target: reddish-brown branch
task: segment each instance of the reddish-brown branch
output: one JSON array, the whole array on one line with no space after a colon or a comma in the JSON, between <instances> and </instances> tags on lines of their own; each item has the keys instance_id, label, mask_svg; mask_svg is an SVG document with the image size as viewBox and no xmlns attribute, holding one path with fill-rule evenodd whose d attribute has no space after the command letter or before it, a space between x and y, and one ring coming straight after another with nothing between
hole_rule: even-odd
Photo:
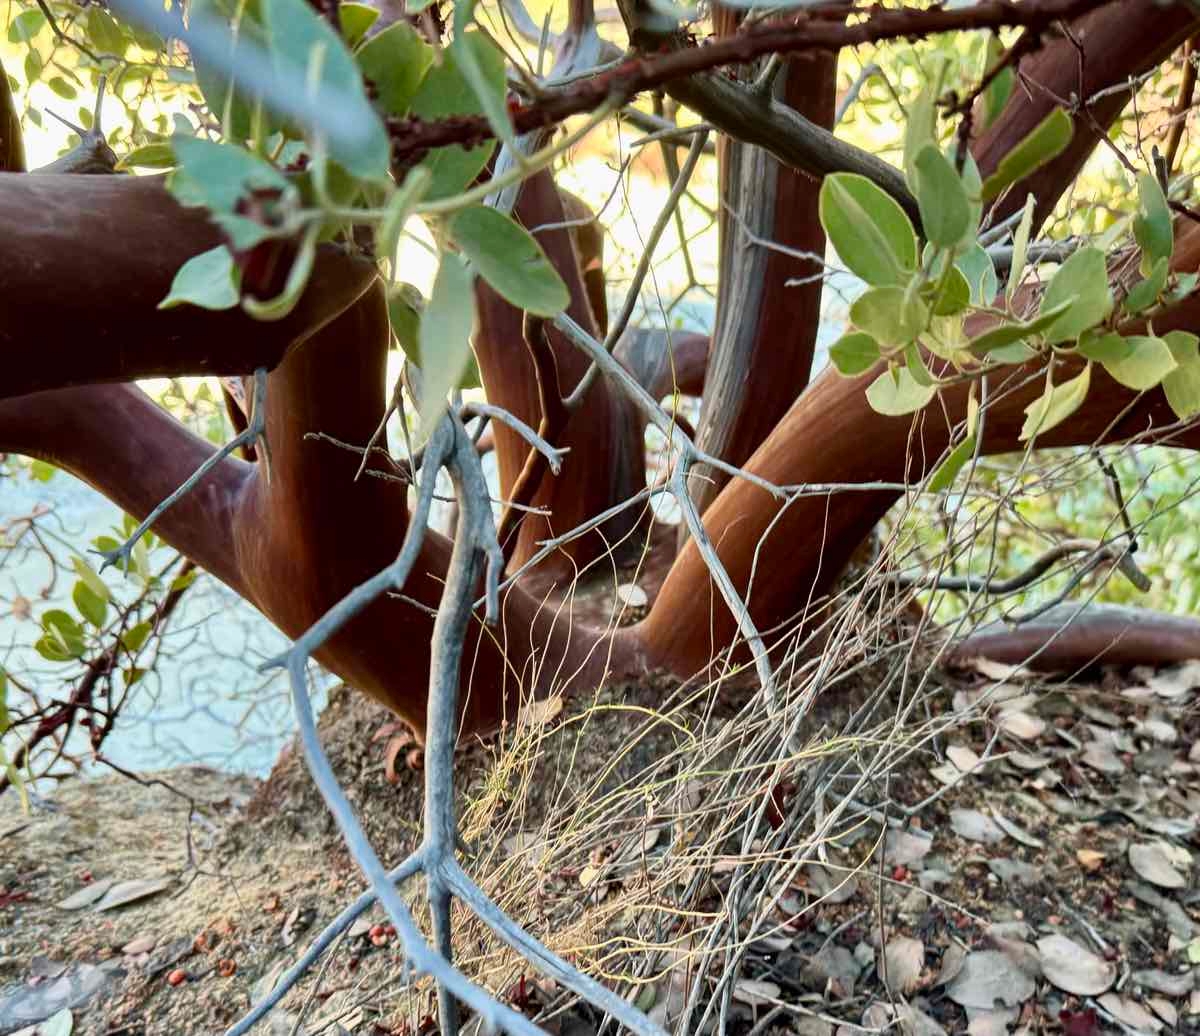
<instances>
[{"instance_id":1,"label":"reddish-brown branch","mask_svg":"<svg viewBox=\"0 0 1200 1036\"><path fill-rule=\"evenodd\" d=\"M573 528L640 490L644 484L644 460L637 421L629 403L600 379L594 380L581 406L568 419L556 445L569 450L559 476L542 479L530 503L547 514L526 514L520 524L512 561L520 565L537 551L537 542ZM473 343L489 401L509 411L535 428L543 416L533 361L523 342L523 314L481 280L476 285L477 325ZM531 230L566 283L570 293L569 315L594 334L596 325L571 233L563 225L565 213L550 173L542 171L523 184L513 215ZM573 573L574 567L602 555L610 544L628 534L635 517L629 514L599 532L574 540L559 555L544 562L539 572L546 580ZM526 462L529 444L505 425L493 426L502 498L510 500ZM547 389L565 398L589 366L583 356L555 328L547 328L558 377Z\"/></svg>"},{"instance_id":2,"label":"reddish-brown branch","mask_svg":"<svg viewBox=\"0 0 1200 1036\"><path fill-rule=\"evenodd\" d=\"M955 646L949 661L962 663L981 657L1008 664L1024 664L1038 671L1071 672L1096 664L1124 665L1151 664L1164 665L1200 658L1200 619L1113 605L1091 604L1081 609L1079 605L1063 605L1030 622L1012 628L1000 622L984 627Z\"/></svg>"},{"instance_id":3,"label":"reddish-brown branch","mask_svg":"<svg viewBox=\"0 0 1200 1036\"><path fill-rule=\"evenodd\" d=\"M3 301L3 320L0 324L0 397L83 384L185 374L236 374L276 365L287 350L330 321L365 292L377 277L373 264L348 257L334 246L321 247L310 288L289 317L269 324L253 320L238 309L214 312L189 306L157 310L181 264L221 242L220 235L203 210L182 208L165 190L161 178L0 174L0 297Z\"/></svg>"},{"instance_id":4,"label":"reddish-brown branch","mask_svg":"<svg viewBox=\"0 0 1200 1036\"><path fill-rule=\"evenodd\" d=\"M516 133L527 133L562 121L572 115L593 110L613 96L624 99L676 80L730 64L744 64L771 53L790 54L816 50L834 52L843 48L895 39L922 37L944 32L1019 26L1039 32L1061 19L1071 19L1099 7L1114 4L1116 0L1026 0L1021 4L1006 0L987 0L964 8L866 8L860 21L845 25L846 5L835 3L787 18L762 23L726 38L655 55L630 58L614 68L544 95L512 113ZM428 123L415 118L389 119L396 160L401 161L418 152L453 144L471 146L494 136L483 116L459 116ZM1181 3L1162 12L1166 18L1187 5Z\"/></svg>"},{"instance_id":5,"label":"reddish-brown branch","mask_svg":"<svg viewBox=\"0 0 1200 1036\"><path fill-rule=\"evenodd\" d=\"M777 161L764 151L721 136L718 151L721 187L719 297L698 431L698 447L737 466L753 453L808 384L820 315L825 237L818 216L819 182ZM836 53L820 52L790 58L780 70L773 89L777 99L817 126L832 129L836 100ZM693 496L701 514L728 480L723 474L706 469L692 484ZM737 31L737 19L727 9L718 9L715 25L722 36Z\"/></svg>"},{"instance_id":6,"label":"reddish-brown branch","mask_svg":"<svg viewBox=\"0 0 1200 1036\"><path fill-rule=\"evenodd\" d=\"M537 431L541 438L555 448L570 415L557 391L558 378L554 354L546 334L546 321L526 315L523 337L534 368L541 413ZM523 467L514 483L497 528L497 536L505 555L506 562L510 562L517 541L514 537L530 504L549 468L549 460L540 450L530 447Z\"/></svg>"},{"instance_id":7,"label":"reddish-brown branch","mask_svg":"<svg viewBox=\"0 0 1200 1036\"><path fill-rule=\"evenodd\" d=\"M1200 26L1200 11L1186 3L1164 6L1153 0L1126 0L1090 14L1072 26L1072 39L1060 37L1021 61L1014 94L999 117L975 143L972 150L981 170L993 171L1003 157L1052 111L1074 98L1083 104L1109 87L1128 81L1159 64ZM1067 150L1007 192L993 208L993 220L1000 220L1022 208L1029 192L1037 199L1035 227L1046 218L1067 186L1073 181L1100 138L1132 98L1127 91L1106 92L1073 116L1074 134Z\"/></svg>"}]
</instances>

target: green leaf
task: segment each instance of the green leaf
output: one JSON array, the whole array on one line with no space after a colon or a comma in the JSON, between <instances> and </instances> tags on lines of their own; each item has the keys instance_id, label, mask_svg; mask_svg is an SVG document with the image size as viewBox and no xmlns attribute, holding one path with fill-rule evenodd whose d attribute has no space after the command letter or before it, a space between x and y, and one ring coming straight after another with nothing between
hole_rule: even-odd
<instances>
[{"instance_id":1,"label":"green leaf","mask_svg":"<svg viewBox=\"0 0 1200 1036\"><path fill-rule=\"evenodd\" d=\"M1042 299L1040 313L1046 313L1068 301L1073 304L1046 330L1046 342L1051 345L1078 338L1082 332L1103 322L1111 313L1113 301L1108 282L1104 253L1093 247L1085 247L1078 250L1065 261L1053 277Z\"/></svg>"},{"instance_id":2,"label":"green leaf","mask_svg":"<svg viewBox=\"0 0 1200 1036\"><path fill-rule=\"evenodd\" d=\"M1127 347L1126 355L1115 362L1104 362L1105 368L1112 377L1121 384L1136 391L1145 391L1155 387L1177 366L1167 343L1161 338L1149 336L1130 336L1124 339Z\"/></svg>"},{"instance_id":3,"label":"green leaf","mask_svg":"<svg viewBox=\"0 0 1200 1036\"><path fill-rule=\"evenodd\" d=\"M1139 205L1133 224L1134 237L1142 250L1142 271L1145 276L1161 261L1169 260L1173 252L1173 229L1171 216L1166 197L1156 177L1148 173L1141 173L1137 180Z\"/></svg>"},{"instance_id":4,"label":"green leaf","mask_svg":"<svg viewBox=\"0 0 1200 1036\"><path fill-rule=\"evenodd\" d=\"M971 340L967 347L974 355L982 357L996 350L1020 341L1040 332L1054 323L1072 304L1068 300L1028 321L1015 321L1003 324L984 333Z\"/></svg>"},{"instance_id":5,"label":"green leaf","mask_svg":"<svg viewBox=\"0 0 1200 1036\"><path fill-rule=\"evenodd\" d=\"M928 309L919 297L914 297L902 287L892 285L868 289L853 302L850 308L850 318L855 327L870 334L875 340L887 345L901 345L913 340L924 330L928 322Z\"/></svg>"},{"instance_id":6,"label":"green leaf","mask_svg":"<svg viewBox=\"0 0 1200 1036\"><path fill-rule=\"evenodd\" d=\"M480 106L497 138L511 147L515 141L515 135L506 102L508 84L498 85L485 66L477 47L469 43L463 26L457 32L450 49L454 52L462 75L473 91ZM456 15L462 7L463 0L456 5Z\"/></svg>"},{"instance_id":7,"label":"green leaf","mask_svg":"<svg viewBox=\"0 0 1200 1036\"><path fill-rule=\"evenodd\" d=\"M1061 108L1055 108L1038 126L1002 158L996 170L982 185L982 199L986 201L996 196L1008 187L1020 181L1064 151L1073 136L1073 127L1070 117Z\"/></svg>"},{"instance_id":8,"label":"green leaf","mask_svg":"<svg viewBox=\"0 0 1200 1036\"><path fill-rule=\"evenodd\" d=\"M220 71L202 60L194 60L197 84L210 111L222 124L228 136L235 140L244 140L251 136L254 98L238 88L236 80L230 80ZM191 0L189 15L194 24L202 19L230 25L227 50L232 56L243 41L266 48L268 44L266 29L262 23L259 0L248 0L244 4L239 0Z\"/></svg>"},{"instance_id":9,"label":"green leaf","mask_svg":"<svg viewBox=\"0 0 1200 1036\"><path fill-rule=\"evenodd\" d=\"M411 113L428 121L456 115L481 115L479 102L473 89L460 71L458 60L462 47L443 51L441 63L428 70L411 104ZM433 200L459 193L473 181L486 164L495 146L493 141L468 149L455 145L434 150L422 162L434 174L427 198ZM485 75L497 90L506 84L505 59L485 36L475 30L465 35L466 45L474 48Z\"/></svg>"},{"instance_id":10,"label":"green leaf","mask_svg":"<svg viewBox=\"0 0 1200 1036\"><path fill-rule=\"evenodd\" d=\"M90 624L98 629L103 628L107 615L107 606L106 601L95 594L88 584L80 579L73 588L72 599L78 611Z\"/></svg>"},{"instance_id":11,"label":"green leaf","mask_svg":"<svg viewBox=\"0 0 1200 1036\"><path fill-rule=\"evenodd\" d=\"M193 568L188 571L181 574L173 578L169 586L169 592L174 593L181 592L191 586L196 580L199 575L200 570L197 568Z\"/></svg>"},{"instance_id":12,"label":"green leaf","mask_svg":"<svg viewBox=\"0 0 1200 1036\"><path fill-rule=\"evenodd\" d=\"M1010 303L1023 277L1036 202L1034 195L1028 194L1022 217L1014 234L1013 245L1013 253L1006 290L1006 298Z\"/></svg>"},{"instance_id":13,"label":"green leaf","mask_svg":"<svg viewBox=\"0 0 1200 1036\"><path fill-rule=\"evenodd\" d=\"M152 626L150 622L142 622L127 630L120 639L127 652L131 655L135 655L144 645L152 632Z\"/></svg>"},{"instance_id":14,"label":"green leaf","mask_svg":"<svg viewBox=\"0 0 1200 1036\"><path fill-rule=\"evenodd\" d=\"M35 646L42 656L55 661L62 661L83 656L85 645L83 631L76 621L65 611L58 609L52 609L43 614L41 623L44 635Z\"/></svg>"},{"instance_id":15,"label":"green leaf","mask_svg":"<svg viewBox=\"0 0 1200 1036\"><path fill-rule=\"evenodd\" d=\"M984 91L984 119L981 129L985 129L992 124L1002 111L1011 94L1015 77L1011 67L1006 67L999 72ZM993 32L989 34L985 51L985 73L991 71L1003 56L1005 49L997 34Z\"/></svg>"},{"instance_id":16,"label":"green leaf","mask_svg":"<svg viewBox=\"0 0 1200 1036\"><path fill-rule=\"evenodd\" d=\"M1079 375L1059 385L1050 384L1039 398L1025 408L1026 418L1019 437L1021 441L1028 441L1036 435L1044 433L1052 429L1075 413L1085 400L1090 383L1091 364L1089 362Z\"/></svg>"},{"instance_id":17,"label":"green leaf","mask_svg":"<svg viewBox=\"0 0 1200 1036\"><path fill-rule=\"evenodd\" d=\"M171 178L170 190L182 204L205 207L215 213L233 213L239 201L251 191L260 190L278 191L283 195L292 189L285 177L269 163L240 146L216 143L202 138L177 135L171 138L171 146L181 167Z\"/></svg>"},{"instance_id":18,"label":"green leaf","mask_svg":"<svg viewBox=\"0 0 1200 1036\"><path fill-rule=\"evenodd\" d=\"M897 366L881 373L867 389L866 397L873 410L885 416L903 416L921 409L932 399L936 391L934 387L920 385L914 378L907 366Z\"/></svg>"},{"instance_id":19,"label":"green leaf","mask_svg":"<svg viewBox=\"0 0 1200 1036\"><path fill-rule=\"evenodd\" d=\"M412 363L421 366L419 335L421 315L424 308L424 301L417 289L410 284L402 283L389 292L388 299L389 322L400 348Z\"/></svg>"},{"instance_id":20,"label":"green leaf","mask_svg":"<svg viewBox=\"0 0 1200 1036\"><path fill-rule=\"evenodd\" d=\"M955 259L954 265L962 272L970 288L970 297L973 304L982 306L991 304L1000 288L993 261L984 248L976 242Z\"/></svg>"},{"instance_id":21,"label":"green leaf","mask_svg":"<svg viewBox=\"0 0 1200 1036\"><path fill-rule=\"evenodd\" d=\"M976 446L976 439L975 435L969 435L956 446L931 477L927 486L927 491L933 493L940 492L950 487L961 470L974 455Z\"/></svg>"},{"instance_id":22,"label":"green leaf","mask_svg":"<svg viewBox=\"0 0 1200 1036\"><path fill-rule=\"evenodd\" d=\"M477 272L504 298L518 308L534 314L549 317L558 314L569 304L570 296L565 284L533 236L509 217L491 207L473 206L457 213L449 223L451 238L469 260Z\"/></svg>"},{"instance_id":23,"label":"green leaf","mask_svg":"<svg viewBox=\"0 0 1200 1036\"><path fill-rule=\"evenodd\" d=\"M9 24L7 38L10 43L30 43L47 25L46 19L41 10L30 9L19 12Z\"/></svg>"},{"instance_id":24,"label":"green leaf","mask_svg":"<svg viewBox=\"0 0 1200 1036\"><path fill-rule=\"evenodd\" d=\"M367 98L358 66L349 50L327 22L317 14L306 0L261 0L264 22L269 29L270 49L277 68L306 83L319 62L319 83L326 89L341 93L343 107L336 117L362 119L371 128L363 141L348 144L338 140L329 143L329 155L352 174L364 180L383 180L390 167L390 141L386 130Z\"/></svg>"},{"instance_id":25,"label":"green leaf","mask_svg":"<svg viewBox=\"0 0 1200 1036\"><path fill-rule=\"evenodd\" d=\"M68 100L74 100L77 96L77 91L75 87L64 78L60 76L55 76L49 80L47 84L52 91L61 98Z\"/></svg>"},{"instance_id":26,"label":"green leaf","mask_svg":"<svg viewBox=\"0 0 1200 1036\"><path fill-rule=\"evenodd\" d=\"M233 256L224 245L220 245L188 260L176 273L169 293L158 305L158 309L167 309L186 304L212 310L228 309L237 305L240 298L240 274L234 263Z\"/></svg>"},{"instance_id":27,"label":"green leaf","mask_svg":"<svg viewBox=\"0 0 1200 1036\"><path fill-rule=\"evenodd\" d=\"M116 168L120 170L130 168L153 168L158 169L171 168L176 165L176 158L174 149L169 142L156 142L135 149L122 157Z\"/></svg>"},{"instance_id":28,"label":"green leaf","mask_svg":"<svg viewBox=\"0 0 1200 1036\"><path fill-rule=\"evenodd\" d=\"M367 4L351 2L341 2L337 8L341 33L346 44L352 48L358 44L379 17L379 10Z\"/></svg>"},{"instance_id":29,"label":"green leaf","mask_svg":"<svg viewBox=\"0 0 1200 1036\"><path fill-rule=\"evenodd\" d=\"M426 167L419 166L409 170L402 185L394 191L388 203L386 213L377 235L376 254L394 263L401 233L414 208L424 196L430 185L431 175Z\"/></svg>"},{"instance_id":30,"label":"green leaf","mask_svg":"<svg viewBox=\"0 0 1200 1036\"><path fill-rule=\"evenodd\" d=\"M850 332L842 336L828 348L830 360L841 374L847 376L859 375L870 369L880 358L879 344L872 336L863 332Z\"/></svg>"},{"instance_id":31,"label":"green leaf","mask_svg":"<svg viewBox=\"0 0 1200 1036\"><path fill-rule=\"evenodd\" d=\"M1107 365L1120 363L1127 359L1132 352L1132 347L1128 341L1116 332L1107 332L1102 329L1093 329L1080 336L1077 349L1079 353L1086 358Z\"/></svg>"},{"instance_id":32,"label":"green leaf","mask_svg":"<svg viewBox=\"0 0 1200 1036\"><path fill-rule=\"evenodd\" d=\"M127 45L125 37L112 17L102 7L92 6L87 8L87 16L86 20L88 36L99 50L118 56L123 56Z\"/></svg>"},{"instance_id":33,"label":"green leaf","mask_svg":"<svg viewBox=\"0 0 1200 1036\"><path fill-rule=\"evenodd\" d=\"M1173 331L1162 336L1178 366L1163 379L1162 387L1171 408L1180 420L1188 420L1200 413L1200 339L1196 335L1181 331Z\"/></svg>"},{"instance_id":34,"label":"green leaf","mask_svg":"<svg viewBox=\"0 0 1200 1036\"><path fill-rule=\"evenodd\" d=\"M420 426L423 438L427 438L445 410L448 394L458 383L471 357L470 338L474 324L475 311L472 274L463 258L456 254L445 251L442 255L429 302L422 316L419 333L423 380L420 413Z\"/></svg>"},{"instance_id":35,"label":"green leaf","mask_svg":"<svg viewBox=\"0 0 1200 1036\"><path fill-rule=\"evenodd\" d=\"M427 71L433 62L433 51L407 22L399 21L365 42L357 52L357 60L363 74L376 87L378 104L386 114L397 116L405 115Z\"/></svg>"},{"instance_id":36,"label":"green leaf","mask_svg":"<svg viewBox=\"0 0 1200 1036\"><path fill-rule=\"evenodd\" d=\"M941 91L947 65L939 56L935 69L931 71L928 82L908 108L904 142L903 165L909 188L917 192L919 176L916 166L917 157L925 147L936 144L937 139L936 122L936 99Z\"/></svg>"},{"instance_id":37,"label":"green leaf","mask_svg":"<svg viewBox=\"0 0 1200 1036\"><path fill-rule=\"evenodd\" d=\"M952 266L944 278L928 284L921 290L926 303L934 304L933 315L941 317L952 316L962 312L971 304L971 290L965 276L957 266Z\"/></svg>"},{"instance_id":38,"label":"green leaf","mask_svg":"<svg viewBox=\"0 0 1200 1036\"><path fill-rule=\"evenodd\" d=\"M953 248L969 230L970 206L962 180L951 163L934 144L928 144L921 149L914 159L917 197L925 236L931 244L944 248Z\"/></svg>"},{"instance_id":39,"label":"green leaf","mask_svg":"<svg viewBox=\"0 0 1200 1036\"><path fill-rule=\"evenodd\" d=\"M34 459L30 464L29 474L36 481L44 483L50 481L58 471L56 467L46 462L39 459Z\"/></svg>"},{"instance_id":40,"label":"green leaf","mask_svg":"<svg viewBox=\"0 0 1200 1036\"><path fill-rule=\"evenodd\" d=\"M857 174L835 173L826 177L820 189L819 208L821 223L842 260L850 270L870 285L904 284L915 267L917 255L917 238L908 216L894 199L868 179Z\"/></svg>"},{"instance_id":41,"label":"green leaf","mask_svg":"<svg viewBox=\"0 0 1200 1036\"><path fill-rule=\"evenodd\" d=\"M74 568L82 581L87 585L94 595L102 601L108 601L111 597L111 590L87 560L78 554L72 558Z\"/></svg>"},{"instance_id":42,"label":"green leaf","mask_svg":"<svg viewBox=\"0 0 1200 1036\"><path fill-rule=\"evenodd\" d=\"M1124 310L1131 314L1141 312L1154 304L1165 288L1169 270L1169 259L1164 257L1157 260L1147 276L1131 288L1125 297L1122 304Z\"/></svg>"}]
</instances>

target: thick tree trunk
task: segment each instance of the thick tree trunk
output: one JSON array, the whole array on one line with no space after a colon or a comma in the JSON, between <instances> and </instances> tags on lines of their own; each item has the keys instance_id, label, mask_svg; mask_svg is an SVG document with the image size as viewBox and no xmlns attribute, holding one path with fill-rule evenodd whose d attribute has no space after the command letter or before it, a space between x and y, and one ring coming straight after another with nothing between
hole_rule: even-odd
<instances>
[{"instance_id":1,"label":"thick tree trunk","mask_svg":"<svg viewBox=\"0 0 1200 1036\"><path fill-rule=\"evenodd\" d=\"M697 435L700 448L735 465L741 465L763 441L809 383L819 322L825 236L818 217L819 181L783 164L759 147L737 143L723 134L717 143L721 193L719 290L715 326ZM785 60L772 87L774 97L823 129L832 128L835 111L837 54L816 52ZM702 514L727 481L727 475L701 467L690 486L693 498ZM741 16L720 6L713 13L718 36L736 32ZM818 255L817 262L796 256L796 252ZM750 236L779 246L751 242Z\"/></svg>"},{"instance_id":2,"label":"thick tree trunk","mask_svg":"<svg viewBox=\"0 0 1200 1036\"><path fill-rule=\"evenodd\" d=\"M378 279L373 265L328 246L320 248L309 289L288 318L268 323L252 320L239 309L215 312L188 306L157 310L181 264L222 240L204 210L182 207L165 191L161 177L0 174L0 293L4 314L0 326L0 398L73 385L159 376L248 373L277 364L287 351L343 312Z\"/></svg>"}]
</instances>

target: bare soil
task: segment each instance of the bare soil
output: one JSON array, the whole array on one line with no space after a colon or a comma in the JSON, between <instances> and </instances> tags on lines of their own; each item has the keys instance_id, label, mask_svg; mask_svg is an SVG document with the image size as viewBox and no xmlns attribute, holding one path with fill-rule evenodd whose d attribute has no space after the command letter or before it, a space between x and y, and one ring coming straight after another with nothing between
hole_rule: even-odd
<instances>
[{"instance_id":1,"label":"bare soil","mask_svg":"<svg viewBox=\"0 0 1200 1036\"><path fill-rule=\"evenodd\" d=\"M1200 901L1194 860L1200 811L1200 670L1112 674L1066 688L974 671L944 681L925 702L928 717L947 720L985 692L1002 701L990 713L924 743L891 778L886 837L877 824L859 823L834 832L817 859L787 870L764 928L748 931L722 1020L727 1033L847 1034L890 1027L927 1034L1200 1032ZM131 780L117 775L62 786L49 807L24 815L14 794L0 801L0 1034L21 1028L11 1004L86 971L102 988L71 1009L74 1032L91 1036L220 1033L242 1015L363 885L298 757L289 750L263 783L193 767ZM618 688L585 705L535 716L533 729L465 748L459 764L467 867L518 920L571 958L609 975L627 975L646 938L645 915L669 910L687 882L667 862L686 848L680 823L653 825L663 786L683 779L701 810L706 777L686 770L689 729L735 716L735 704L684 698L670 722L646 723L668 688ZM431 991L404 983L396 941L373 913L327 955L328 969L291 992L261 1032L303 1033L410 1034L429 1027ZM386 714L359 696L340 692L320 720L324 742L374 845L392 865L417 846L422 774L407 767ZM462 964L531 1014L549 1009L548 1032L596 1033L599 1019L526 972L465 918L459 942ZM695 937L661 957L632 995L661 1021L671 1023L695 974L685 967ZM714 849L692 903L718 917L740 868ZM111 910L63 902L105 882L155 882L129 891L151 893ZM1011 1004L992 998L977 974L1013 968ZM599 796L610 804L598 815L588 806ZM910 818L896 807L924 803Z\"/></svg>"}]
</instances>

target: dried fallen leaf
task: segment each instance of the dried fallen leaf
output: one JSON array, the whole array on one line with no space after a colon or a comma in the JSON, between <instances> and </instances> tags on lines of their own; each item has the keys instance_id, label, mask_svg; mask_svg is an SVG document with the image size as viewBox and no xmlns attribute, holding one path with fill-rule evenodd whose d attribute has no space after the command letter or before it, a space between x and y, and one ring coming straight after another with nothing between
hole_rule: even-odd
<instances>
[{"instance_id":1,"label":"dried fallen leaf","mask_svg":"<svg viewBox=\"0 0 1200 1036\"><path fill-rule=\"evenodd\" d=\"M616 596L623 605L633 609L641 609L648 606L648 597L645 590L633 583L620 584L616 589Z\"/></svg>"},{"instance_id":2,"label":"dried fallen leaf","mask_svg":"<svg viewBox=\"0 0 1200 1036\"><path fill-rule=\"evenodd\" d=\"M921 861L929 852L933 843L932 836L924 832L892 828L887 831L884 842L884 855L885 863L890 866L903 865L907 866Z\"/></svg>"},{"instance_id":3,"label":"dried fallen leaf","mask_svg":"<svg viewBox=\"0 0 1200 1036\"><path fill-rule=\"evenodd\" d=\"M984 658L972 659L970 664L977 672L989 679L999 681L1007 681L1018 679L1028 678L1033 675L1031 671L1020 665L1011 665L997 662Z\"/></svg>"},{"instance_id":4,"label":"dried fallen leaf","mask_svg":"<svg viewBox=\"0 0 1200 1036\"><path fill-rule=\"evenodd\" d=\"M1007 753L1006 759L1020 769L1032 772L1045 768L1053 761L1051 757L1017 751Z\"/></svg>"},{"instance_id":5,"label":"dried fallen leaf","mask_svg":"<svg viewBox=\"0 0 1200 1036\"><path fill-rule=\"evenodd\" d=\"M1003 830L989 817L979 811L961 808L952 810L950 814L950 824L955 833L968 840L988 844L995 844L1003 840L1005 836Z\"/></svg>"},{"instance_id":6,"label":"dried fallen leaf","mask_svg":"<svg viewBox=\"0 0 1200 1036\"><path fill-rule=\"evenodd\" d=\"M1136 873L1144 880L1159 887L1171 889L1184 888L1188 882L1174 867L1162 842L1154 843L1130 844L1128 854L1130 864Z\"/></svg>"},{"instance_id":7,"label":"dried fallen leaf","mask_svg":"<svg viewBox=\"0 0 1200 1036\"><path fill-rule=\"evenodd\" d=\"M174 878L167 876L157 878L133 880L119 883L111 887L95 905L93 909L99 912L127 905L158 894L170 888L175 882Z\"/></svg>"},{"instance_id":8,"label":"dried fallen leaf","mask_svg":"<svg viewBox=\"0 0 1200 1036\"><path fill-rule=\"evenodd\" d=\"M1039 737L1045 732L1047 724L1044 720L1025 711L1018 709L1007 709L999 715L999 725L1006 733L1023 740L1033 740Z\"/></svg>"},{"instance_id":9,"label":"dried fallen leaf","mask_svg":"<svg viewBox=\"0 0 1200 1036\"><path fill-rule=\"evenodd\" d=\"M980 757L970 748L964 745L949 745L946 750L946 755L950 762L962 773L968 773L981 763Z\"/></svg>"},{"instance_id":10,"label":"dried fallen leaf","mask_svg":"<svg viewBox=\"0 0 1200 1036\"><path fill-rule=\"evenodd\" d=\"M108 890L116 883L114 878L88 884L56 904L57 908L70 911L82 909L94 903L103 897Z\"/></svg>"},{"instance_id":11,"label":"dried fallen leaf","mask_svg":"<svg viewBox=\"0 0 1200 1036\"><path fill-rule=\"evenodd\" d=\"M1178 1011L1172 1003L1163 997L1155 996L1147 999L1147 1004L1155 1014L1174 1031L1178 1023Z\"/></svg>"},{"instance_id":12,"label":"dried fallen leaf","mask_svg":"<svg viewBox=\"0 0 1200 1036\"><path fill-rule=\"evenodd\" d=\"M1105 854L1096 850L1086 849L1077 849L1076 854L1077 860L1084 869L1090 872L1095 872L1099 870L1106 858Z\"/></svg>"},{"instance_id":13,"label":"dried fallen leaf","mask_svg":"<svg viewBox=\"0 0 1200 1036\"><path fill-rule=\"evenodd\" d=\"M918 987L924 966L925 948L922 941L906 936L900 936L889 939L884 949L887 985L894 992L909 994Z\"/></svg>"},{"instance_id":14,"label":"dried fallen leaf","mask_svg":"<svg viewBox=\"0 0 1200 1036\"><path fill-rule=\"evenodd\" d=\"M733 998L754 1007L770 1005L778 1000L782 991L780 986L772 982L760 980L740 979L734 985L732 993Z\"/></svg>"},{"instance_id":15,"label":"dried fallen leaf","mask_svg":"<svg viewBox=\"0 0 1200 1036\"><path fill-rule=\"evenodd\" d=\"M145 932L135 936L123 946L121 952L128 956L137 956L149 952L154 949L158 938L155 933Z\"/></svg>"},{"instance_id":16,"label":"dried fallen leaf","mask_svg":"<svg viewBox=\"0 0 1200 1036\"><path fill-rule=\"evenodd\" d=\"M1033 835L1015 823L1009 820L997 810L992 808L992 817L997 825L1008 835L1023 845L1033 848L1045 848L1045 842Z\"/></svg>"},{"instance_id":17,"label":"dried fallen leaf","mask_svg":"<svg viewBox=\"0 0 1200 1036\"><path fill-rule=\"evenodd\" d=\"M1098 1003L1119 1021L1137 1031L1154 1033L1161 1030L1162 1025L1149 1010L1130 998L1121 996L1114 992L1109 992L1098 998Z\"/></svg>"},{"instance_id":18,"label":"dried fallen leaf","mask_svg":"<svg viewBox=\"0 0 1200 1036\"><path fill-rule=\"evenodd\" d=\"M1082 996L1096 996L1110 988L1117 976L1116 966L1104 960L1063 935L1055 934L1040 939L1037 944L1045 977L1053 984L1064 991Z\"/></svg>"},{"instance_id":19,"label":"dried fallen leaf","mask_svg":"<svg viewBox=\"0 0 1200 1036\"><path fill-rule=\"evenodd\" d=\"M968 953L959 972L946 988L947 996L960 1006L993 1011L997 1006L1010 1007L1018 1005L1033 995L1035 988L1033 979L1013 962L1009 956L1000 951L988 950Z\"/></svg>"},{"instance_id":20,"label":"dried fallen leaf","mask_svg":"<svg viewBox=\"0 0 1200 1036\"><path fill-rule=\"evenodd\" d=\"M564 701L562 695L555 695L548 698L530 701L522 706L519 714L518 727L523 730L544 728L562 712L564 707Z\"/></svg>"},{"instance_id":21,"label":"dried fallen leaf","mask_svg":"<svg viewBox=\"0 0 1200 1036\"><path fill-rule=\"evenodd\" d=\"M1086 744L1080 756L1082 762L1098 772L1111 776L1121 776L1125 771L1126 767L1124 762L1115 754L1110 746L1096 741L1091 741Z\"/></svg>"},{"instance_id":22,"label":"dried fallen leaf","mask_svg":"<svg viewBox=\"0 0 1200 1036\"><path fill-rule=\"evenodd\" d=\"M967 1027L967 1036L1007 1036L1010 1023L1014 1023L1019 1018L1019 1011L1016 1007L1008 1009L976 1011L972 1010L968 1012L970 1020Z\"/></svg>"}]
</instances>

